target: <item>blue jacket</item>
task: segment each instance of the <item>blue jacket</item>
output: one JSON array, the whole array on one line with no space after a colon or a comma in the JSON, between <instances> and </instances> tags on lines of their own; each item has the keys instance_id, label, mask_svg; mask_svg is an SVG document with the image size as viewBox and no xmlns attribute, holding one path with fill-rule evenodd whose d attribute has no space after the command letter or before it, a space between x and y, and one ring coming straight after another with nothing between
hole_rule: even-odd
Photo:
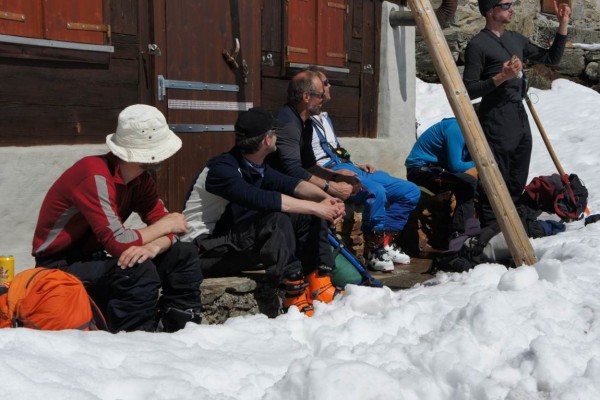
<instances>
[{"instance_id":1,"label":"blue jacket","mask_svg":"<svg viewBox=\"0 0 600 400\"><path fill-rule=\"evenodd\" d=\"M293 196L294 191L300 180L283 174L265 164L262 173L247 162L238 149L234 147L231 151L224 153L209 160L206 166L198 177L189 195L183 212L190 228L190 232L182 240L189 241L202 234L222 234L239 222L260 212L272 212L281 211L281 193Z\"/></svg>"},{"instance_id":2,"label":"blue jacket","mask_svg":"<svg viewBox=\"0 0 600 400\"><path fill-rule=\"evenodd\" d=\"M455 173L463 172L475 166L469 154L461 131L456 118L446 118L426 130L418 139L406 160L405 165L407 169L416 168L426 166L435 166L440 167L450 172Z\"/></svg>"}]
</instances>

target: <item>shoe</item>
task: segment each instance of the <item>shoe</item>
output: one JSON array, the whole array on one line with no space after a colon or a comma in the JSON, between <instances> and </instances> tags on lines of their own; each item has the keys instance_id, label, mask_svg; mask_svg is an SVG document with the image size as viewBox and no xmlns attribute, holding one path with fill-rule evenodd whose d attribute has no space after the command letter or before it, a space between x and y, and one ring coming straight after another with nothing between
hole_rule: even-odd
<instances>
[{"instance_id":1,"label":"shoe","mask_svg":"<svg viewBox=\"0 0 600 400\"><path fill-rule=\"evenodd\" d=\"M390 258L386 250L382 247L371 253L368 262L368 268L376 271L389 272L394 271L394 263Z\"/></svg>"},{"instance_id":2,"label":"shoe","mask_svg":"<svg viewBox=\"0 0 600 400\"><path fill-rule=\"evenodd\" d=\"M307 277L309 298L312 301L318 300L324 303L330 303L336 297L344 293L344 291L336 287L332 284L330 275L326 274L321 275L321 272L318 268L310 273Z\"/></svg>"},{"instance_id":3,"label":"shoe","mask_svg":"<svg viewBox=\"0 0 600 400\"><path fill-rule=\"evenodd\" d=\"M292 278L284 280L283 284L284 286L284 298L282 304L283 309L286 313L290 307L295 306L297 307L299 311L309 317L313 315L314 309L310 300L307 294L307 289L309 285L301 278L296 276Z\"/></svg>"},{"instance_id":4,"label":"shoe","mask_svg":"<svg viewBox=\"0 0 600 400\"><path fill-rule=\"evenodd\" d=\"M169 307L165 310L160 312L160 317L156 331L159 332L175 332L185 327L188 322L192 322L197 324L201 324L201 309L187 309L185 310Z\"/></svg>"},{"instance_id":5,"label":"shoe","mask_svg":"<svg viewBox=\"0 0 600 400\"><path fill-rule=\"evenodd\" d=\"M389 259L394 263L403 264L410 264L410 257L403 252L402 250L393 243L384 247Z\"/></svg>"}]
</instances>

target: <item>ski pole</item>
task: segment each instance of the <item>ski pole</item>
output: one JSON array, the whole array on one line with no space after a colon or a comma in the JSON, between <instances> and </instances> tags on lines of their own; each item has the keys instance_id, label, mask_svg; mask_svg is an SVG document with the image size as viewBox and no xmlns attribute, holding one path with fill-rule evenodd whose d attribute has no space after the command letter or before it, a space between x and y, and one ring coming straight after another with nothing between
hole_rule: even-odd
<instances>
[{"instance_id":1,"label":"ski pole","mask_svg":"<svg viewBox=\"0 0 600 400\"><path fill-rule=\"evenodd\" d=\"M529 95L525 95L525 100L537 126L542 138L549 153L561 177L565 175L565 172L561 164L556 155L545 131L542 125L538 115L530 99Z\"/></svg>"},{"instance_id":2,"label":"ski pole","mask_svg":"<svg viewBox=\"0 0 600 400\"><path fill-rule=\"evenodd\" d=\"M330 243L335 247L339 248L341 253L357 270L363 278L363 282L368 281L372 286L377 287L383 287L383 284L379 281L371 276L369 273L353 255L345 248L344 244L339 241L330 230L328 233L328 239Z\"/></svg>"}]
</instances>

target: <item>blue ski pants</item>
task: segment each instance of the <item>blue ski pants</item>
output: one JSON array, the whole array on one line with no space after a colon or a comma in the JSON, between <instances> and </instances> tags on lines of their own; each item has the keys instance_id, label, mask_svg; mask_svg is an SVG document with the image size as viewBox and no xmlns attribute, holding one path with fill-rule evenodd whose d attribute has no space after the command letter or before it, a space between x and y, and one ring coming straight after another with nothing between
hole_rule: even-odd
<instances>
[{"instance_id":1,"label":"blue ski pants","mask_svg":"<svg viewBox=\"0 0 600 400\"><path fill-rule=\"evenodd\" d=\"M371 173L362 170L352 163L341 163L332 167L333 170L350 170L356 173L357 177L361 180L362 190L348 200L358 204L362 204L364 208L362 218L362 232L401 232L406 224L410 214L417 206L420 196L420 190L418 186L405 180L394 177L383 171L378 171Z\"/></svg>"}]
</instances>

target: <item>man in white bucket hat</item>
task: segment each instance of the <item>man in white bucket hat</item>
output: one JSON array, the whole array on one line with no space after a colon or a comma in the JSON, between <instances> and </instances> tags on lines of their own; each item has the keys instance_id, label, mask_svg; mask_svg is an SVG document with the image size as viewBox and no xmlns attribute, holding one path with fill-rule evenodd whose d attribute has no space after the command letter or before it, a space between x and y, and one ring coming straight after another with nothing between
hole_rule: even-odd
<instances>
[{"instance_id":1,"label":"man in white bucket hat","mask_svg":"<svg viewBox=\"0 0 600 400\"><path fill-rule=\"evenodd\" d=\"M180 235L187 233L188 229L184 216L179 213L169 213L158 196L154 180L149 171L181 149L181 140L170 130L162 113L157 109L147 105L138 104L127 107L120 113L116 132L107 136L106 142L111 152L104 155L84 157L62 174L49 190L42 204L34 236L32 253L38 266L61 269L78 277L105 314L110 332L141 330L151 331L157 328L167 331L182 329L188 321L200 323L200 286L202 275L195 246L174 240ZM140 229L127 228L123 223L135 211L148 226ZM159 290L162 286L162 292L159 300Z\"/></svg>"}]
</instances>

